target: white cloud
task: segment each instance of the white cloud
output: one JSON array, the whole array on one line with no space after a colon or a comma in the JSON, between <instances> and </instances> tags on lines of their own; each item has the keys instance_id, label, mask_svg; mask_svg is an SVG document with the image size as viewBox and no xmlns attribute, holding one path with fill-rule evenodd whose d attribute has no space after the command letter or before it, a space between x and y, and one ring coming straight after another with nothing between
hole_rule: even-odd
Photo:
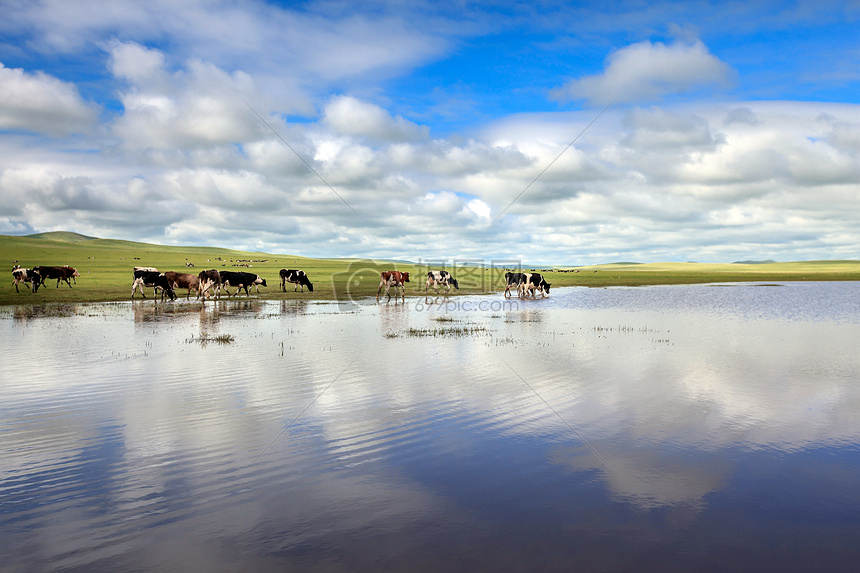
<instances>
[{"instance_id":1,"label":"white cloud","mask_svg":"<svg viewBox=\"0 0 860 573\"><path fill-rule=\"evenodd\" d=\"M136 44L113 42L109 45L112 72L129 85L119 96L125 110L113 125L113 131L125 147L132 149L162 148L177 151L252 141L265 135L268 130L234 91L237 86L244 86L253 91L253 86L244 74L238 73L231 76L214 65L198 61L190 61L184 69L168 74L162 53Z\"/></svg>"},{"instance_id":2,"label":"white cloud","mask_svg":"<svg viewBox=\"0 0 860 573\"><path fill-rule=\"evenodd\" d=\"M336 96L326 106L323 113L323 122L330 128L339 133L353 136L363 136L385 141L402 142L426 139L429 134L429 129L425 126L420 126L399 116L393 117L382 108L349 96Z\"/></svg>"},{"instance_id":3,"label":"white cloud","mask_svg":"<svg viewBox=\"0 0 860 573\"><path fill-rule=\"evenodd\" d=\"M22 69L10 69L0 64L0 129L10 129L23 130L56 136L61 136L90 129L94 126L98 111L95 106L84 101L74 85L60 80L42 72L30 73Z\"/></svg>"},{"instance_id":4,"label":"white cloud","mask_svg":"<svg viewBox=\"0 0 860 573\"><path fill-rule=\"evenodd\" d=\"M728 86L734 74L729 66L711 54L702 42L677 42L670 45L645 41L620 49L609 56L603 73L574 80L553 91L553 96L559 99L587 100L594 105L604 105L616 99L621 102L644 102L658 100L667 95L681 93L707 86Z\"/></svg>"}]
</instances>

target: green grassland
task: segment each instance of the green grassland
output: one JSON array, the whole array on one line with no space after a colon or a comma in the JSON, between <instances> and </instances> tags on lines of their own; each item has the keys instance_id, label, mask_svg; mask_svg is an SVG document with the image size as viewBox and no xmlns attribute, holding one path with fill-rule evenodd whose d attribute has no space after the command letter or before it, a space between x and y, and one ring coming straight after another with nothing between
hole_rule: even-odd
<instances>
[{"instance_id":1,"label":"green grassland","mask_svg":"<svg viewBox=\"0 0 860 573\"><path fill-rule=\"evenodd\" d=\"M0 259L7 263L7 281L0 285L0 305L58 302L126 301L131 297L132 267L137 266L153 266L163 272L171 270L196 274L204 269L241 270L255 273L266 279L268 286L261 289L258 297L275 300L299 298L321 300L334 300L349 292L351 296L376 296L379 270L393 269L410 272L414 278L407 286L407 295L423 295L427 266L399 262L352 259L318 259L208 247L176 247L88 237L72 233L45 233L24 237L0 235ZM620 263L581 267L526 267L522 270L542 272L553 286L585 286L592 287L729 282L860 280L860 260L828 261L706 264L702 263ZM11 269L15 263L24 267L68 265L77 268L81 276L72 288L49 280L35 295L22 285L18 294L12 285ZM460 290L451 290L452 295L497 292L503 288L505 269L471 266L452 269L460 284ZM294 285L287 285L287 293L280 292L279 273L282 268L304 269L316 288L313 293L293 292ZM151 289L147 289L147 296L151 298ZM176 294L184 298L185 291Z\"/></svg>"}]
</instances>

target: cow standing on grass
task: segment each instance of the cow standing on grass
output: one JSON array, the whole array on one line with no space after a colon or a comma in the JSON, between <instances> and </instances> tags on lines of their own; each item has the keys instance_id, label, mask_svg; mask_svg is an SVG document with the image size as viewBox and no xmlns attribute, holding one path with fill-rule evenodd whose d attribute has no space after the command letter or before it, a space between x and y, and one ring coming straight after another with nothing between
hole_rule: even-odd
<instances>
[{"instance_id":1,"label":"cow standing on grass","mask_svg":"<svg viewBox=\"0 0 860 573\"><path fill-rule=\"evenodd\" d=\"M443 270L441 271L428 271L428 279L425 288L425 295L427 292L430 285L434 286L434 292L438 293L437 285L441 285L445 286L445 294L447 295L450 288L453 285L455 289L459 289L458 281L454 278L451 275L448 271Z\"/></svg>"},{"instance_id":2,"label":"cow standing on grass","mask_svg":"<svg viewBox=\"0 0 860 573\"><path fill-rule=\"evenodd\" d=\"M65 281L71 289L72 287L70 279L76 283L75 277L81 276L75 268L67 266L47 267L49 266L39 266L32 269L41 275L40 285L44 285L46 279L57 279L57 289L61 281Z\"/></svg>"},{"instance_id":3,"label":"cow standing on grass","mask_svg":"<svg viewBox=\"0 0 860 573\"><path fill-rule=\"evenodd\" d=\"M16 289L16 292L20 292L18 288L18 284L23 282L27 288L35 292L38 290L39 283L41 282L41 277L38 272L31 269L26 269L17 265L12 269L13 279L13 285ZM30 285L31 281L34 286L32 289Z\"/></svg>"},{"instance_id":4,"label":"cow standing on grass","mask_svg":"<svg viewBox=\"0 0 860 573\"><path fill-rule=\"evenodd\" d=\"M205 302L207 293L211 288L213 298L219 298L222 285L221 277L219 271L215 269L211 269L209 270L201 271L198 275L202 295Z\"/></svg>"},{"instance_id":5,"label":"cow standing on grass","mask_svg":"<svg viewBox=\"0 0 860 573\"><path fill-rule=\"evenodd\" d=\"M394 285L395 291L395 299L397 296L397 288L401 287L401 296L405 301L405 282L410 282L408 272L392 271L382 271L380 279L380 283L377 294L377 302L379 299L379 295L384 285L386 294L390 300L389 288Z\"/></svg>"},{"instance_id":6,"label":"cow standing on grass","mask_svg":"<svg viewBox=\"0 0 860 573\"><path fill-rule=\"evenodd\" d=\"M285 284L288 282L296 285L294 292L298 289L300 284L303 292L304 292L304 286L308 287L309 292L313 292L313 286L304 270L295 270L281 269L279 275L280 275L282 291L286 292Z\"/></svg>"}]
</instances>

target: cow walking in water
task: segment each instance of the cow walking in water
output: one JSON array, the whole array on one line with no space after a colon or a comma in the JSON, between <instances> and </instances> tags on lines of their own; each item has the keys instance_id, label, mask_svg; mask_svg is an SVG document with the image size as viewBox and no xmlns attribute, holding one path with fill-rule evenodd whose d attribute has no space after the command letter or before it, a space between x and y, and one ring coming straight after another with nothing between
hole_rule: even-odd
<instances>
[{"instance_id":1,"label":"cow walking in water","mask_svg":"<svg viewBox=\"0 0 860 573\"><path fill-rule=\"evenodd\" d=\"M164 273L169 283L172 287L174 289L182 288L187 289L187 294L186 299L190 299L190 291L195 290L198 300L200 296L200 282L197 275L172 271L168 271Z\"/></svg>"},{"instance_id":2,"label":"cow walking in water","mask_svg":"<svg viewBox=\"0 0 860 573\"><path fill-rule=\"evenodd\" d=\"M265 279L253 273L229 271L220 271L220 275L222 283L222 287L229 297L238 295L241 289L245 290L247 296L249 296L249 287L254 286L259 294L259 286L267 286ZM234 286L238 290L232 295L230 295L227 286Z\"/></svg>"},{"instance_id":3,"label":"cow walking in water","mask_svg":"<svg viewBox=\"0 0 860 573\"><path fill-rule=\"evenodd\" d=\"M198 275L198 278L200 283L201 293L205 302L208 290L212 289L212 296L216 298L220 297L220 292L222 285L221 277L219 271L215 269L201 271Z\"/></svg>"},{"instance_id":4,"label":"cow walking in water","mask_svg":"<svg viewBox=\"0 0 860 573\"><path fill-rule=\"evenodd\" d=\"M144 286L154 288L154 297L157 297L160 288L162 291L162 301L165 291L171 300L175 300L175 294L172 286L168 281L164 274L159 272L155 267L134 267L133 279L131 298L133 299L136 290L139 290L144 299L146 298L144 290Z\"/></svg>"},{"instance_id":5,"label":"cow walking in water","mask_svg":"<svg viewBox=\"0 0 860 573\"><path fill-rule=\"evenodd\" d=\"M445 294L447 294L453 284L455 289L459 289L458 281L454 278L451 275L448 271L443 270L441 271L428 271L428 279L425 288L425 295L427 292L430 285L434 286L434 292L438 293L437 285L441 285L445 286Z\"/></svg>"},{"instance_id":6,"label":"cow walking in water","mask_svg":"<svg viewBox=\"0 0 860 573\"><path fill-rule=\"evenodd\" d=\"M381 274L380 283L377 294L377 302L379 299L379 295L383 287L385 287L385 292L389 299L391 298L389 291L390 287L394 285L395 293L395 299L397 296L397 288L401 287L401 296L405 301L405 282L410 282L408 272L392 271L383 271Z\"/></svg>"},{"instance_id":7,"label":"cow walking in water","mask_svg":"<svg viewBox=\"0 0 860 573\"><path fill-rule=\"evenodd\" d=\"M506 282L504 294L505 298L510 298L510 291L512 288L516 287L518 297L522 296L522 286L526 279L526 274L522 273L507 272L504 274Z\"/></svg>"},{"instance_id":8,"label":"cow walking in water","mask_svg":"<svg viewBox=\"0 0 860 573\"><path fill-rule=\"evenodd\" d=\"M285 284L288 282L296 285L294 292L298 289L300 284L303 292L304 292L304 286L308 287L309 292L313 292L313 285L309 280L306 273L302 270L296 270L280 269L280 275L282 291L286 292Z\"/></svg>"},{"instance_id":9,"label":"cow walking in water","mask_svg":"<svg viewBox=\"0 0 860 573\"><path fill-rule=\"evenodd\" d=\"M532 298L536 298L537 292L540 292L543 298L549 293L551 284L546 281L540 273L525 273L525 280L523 281L522 288L523 296L527 297L531 294Z\"/></svg>"}]
</instances>

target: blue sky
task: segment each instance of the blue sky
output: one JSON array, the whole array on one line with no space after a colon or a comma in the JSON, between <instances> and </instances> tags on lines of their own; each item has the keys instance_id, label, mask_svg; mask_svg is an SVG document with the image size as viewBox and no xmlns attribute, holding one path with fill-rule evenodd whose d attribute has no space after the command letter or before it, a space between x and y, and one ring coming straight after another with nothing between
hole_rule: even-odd
<instances>
[{"instance_id":1,"label":"blue sky","mask_svg":"<svg viewBox=\"0 0 860 573\"><path fill-rule=\"evenodd\" d=\"M418 260L522 260L531 264L587 264L620 260L725 262L750 259L798 260L860 258L860 105L860 2L534 2L526 3L316 2L128 1L0 1L0 234L69 230L95 236L182 245L206 245L313 256L361 256ZM567 149L567 145L614 99L614 103Z\"/></svg>"}]
</instances>

